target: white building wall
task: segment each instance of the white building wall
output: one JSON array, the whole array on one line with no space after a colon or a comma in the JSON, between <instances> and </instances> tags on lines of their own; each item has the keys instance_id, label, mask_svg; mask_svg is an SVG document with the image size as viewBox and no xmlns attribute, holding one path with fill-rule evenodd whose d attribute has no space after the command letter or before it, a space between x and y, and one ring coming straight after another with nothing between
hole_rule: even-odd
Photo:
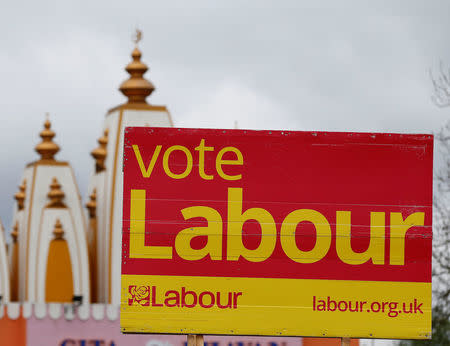
<instances>
[{"instance_id":1,"label":"white building wall","mask_svg":"<svg viewBox=\"0 0 450 346\"><path fill-rule=\"evenodd\" d=\"M13 225L18 221L18 251L19 255L18 260L18 284L19 288L18 297L19 301L24 301L26 297L26 262L27 258L26 254L27 250L28 218L30 212L31 198L33 187L34 166L27 166L24 171L23 177L21 179L17 184L21 184L25 178L26 180L25 198L24 205L24 209L19 212L17 208L17 203L14 204Z\"/></svg>"},{"instance_id":2,"label":"white building wall","mask_svg":"<svg viewBox=\"0 0 450 346\"><path fill-rule=\"evenodd\" d=\"M99 273L101 279L104 279L104 285L102 288L105 298L104 302L114 304L120 304L121 249L122 227L122 211L123 177L122 169L123 161L123 136L125 127L136 126L172 127L170 115L167 111L119 109L107 115L104 127L109 129L107 151L107 157L105 163L106 168L104 181L105 185L105 189L101 196L97 192L97 203L102 210L102 215L98 215L99 234L103 237L98 239L102 248L101 252L103 257L102 261L105 265L101 269ZM111 292L109 288L109 272L111 268ZM113 236L110 243L110 234ZM110 300L108 298L111 293Z\"/></svg>"},{"instance_id":3,"label":"white building wall","mask_svg":"<svg viewBox=\"0 0 450 346\"><path fill-rule=\"evenodd\" d=\"M6 243L4 233L4 229L2 224L0 220L0 295L2 298L2 303L6 303L10 301L10 277L9 272L7 255L6 248Z\"/></svg>"},{"instance_id":4,"label":"white building wall","mask_svg":"<svg viewBox=\"0 0 450 346\"><path fill-rule=\"evenodd\" d=\"M36 269L38 254L38 249L45 245L40 236L45 206L49 203L48 194L53 177L57 178L65 195L64 202L70 212L70 219L67 223L73 231L73 244L69 244L69 248L72 247L75 255L77 268L74 273L78 270L77 285L86 302L90 300L89 270L86 235L86 222L83 211L80 197L73 172L69 165L59 162L55 164L43 164L37 163L26 168L24 176L27 180L25 207L22 213L15 212L14 221L18 220L20 225L19 230L19 300L33 302L37 301L37 285L38 273ZM40 274L45 276L45 272Z\"/></svg>"}]
</instances>

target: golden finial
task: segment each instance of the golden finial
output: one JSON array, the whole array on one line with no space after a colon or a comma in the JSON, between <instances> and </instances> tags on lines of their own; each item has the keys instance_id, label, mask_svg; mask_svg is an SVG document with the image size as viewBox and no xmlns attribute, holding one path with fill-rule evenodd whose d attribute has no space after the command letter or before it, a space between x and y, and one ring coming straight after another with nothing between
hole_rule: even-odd
<instances>
[{"instance_id":1,"label":"golden finial","mask_svg":"<svg viewBox=\"0 0 450 346\"><path fill-rule=\"evenodd\" d=\"M11 234L12 239L15 244L17 242L18 234L18 221L16 221L15 225L13 227Z\"/></svg>"},{"instance_id":2,"label":"golden finial","mask_svg":"<svg viewBox=\"0 0 450 346\"><path fill-rule=\"evenodd\" d=\"M98 173L104 170L105 170L105 165L104 165L107 154L108 133L109 129L105 129L103 136L98 139L99 147L98 147L91 152L92 157L96 160L96 173Z\"/></svg>"},{"instance_id":3,"label":"golden finial","mask_svg":"<svg viewBox=\"0 0 450 346\"><path fill-rule=\"evenodd\" d=\"M133 35L133 39L132 39L136 46L138 45L138 44L142 39L143 34L142 31L137 28L135 34Z\"/></svg>"},{"instance_id":4,"label":"golden finial","mask_svg":"<svg viewBox=\"0 0 450 346\"><path fill-rule=\"evenodd\" d=\"M25 196L26 184L26 179L24 179L22 183L19 187L19 191L14 195L15 200L17 201L18 209L19 211L24 209L24 203L26 195Z\"/></svg>"},{"instance_id":5,"label":"golden finial","mask_svg":"<svg viewBox=\"0 0 450 346\"><path fill-rule=\"evenodd\" d=\"M132 54L133 61L127 65L125 69L130 75L129 79L128 79L122 83L119 89L128 99L128 104L146 104L146 97L150 95L155 89L154 85L150 81L146 80L143 76L149 67L140 61L142 55L137 45L142 39L142 32L137 29L133 40L136 45L133 51Z\"/></svg>"},{"instance_id":6,"label":"golden finial","mask_svg":"<svg viewBox=\"0 0 450 346\"><path fill-rule=\"evenodd\" d=\"M90 194L90 198L89 202L86 203L86 208L87 208L89 212L89 216L91 219L96 217L96 189L94 188L91 195Z\"/></svg>"},{"instance_id":7,"label":"golden finial","mask_svg":"<svg viewBox=\"0 0 450 346\"><path fill-rule=\"evenodd\" d=\"M50 190L48 194L47 195L50 200L46 207L51 208L64 208L66 207L62 200L65 196L64 192L61 190L61 186L58 181L56 177L53 177L52 182L50 185Z\"/></svg>"},{"instance_id":8,"label":"golden finial","mask_svg":"<svg viewBox=\"0 0 450 346\"><path fill-rule=\"evenodd\" d=\"M56 219L56 221L53 232L54 238L56 240L63 239L64 231L62 228L62 225L59 219Z\"/></svg>"},{"instance_id":9,"label":"golden finial","mask_svg":"<svg viewBox=\"0 0 450 346\"><path fill-rule=\"evenodd\" d=\"M49 119L48 113L46 113L46 120L44 123L44 130L41 131L40 136L42 138L42 142L37 145L35 149L41 156L41 161L45 160L54 161L54 156L60 149L58 145L52 140L55 135L55 132L51 130L51 123Z\"/></svg>"}]
</instances>

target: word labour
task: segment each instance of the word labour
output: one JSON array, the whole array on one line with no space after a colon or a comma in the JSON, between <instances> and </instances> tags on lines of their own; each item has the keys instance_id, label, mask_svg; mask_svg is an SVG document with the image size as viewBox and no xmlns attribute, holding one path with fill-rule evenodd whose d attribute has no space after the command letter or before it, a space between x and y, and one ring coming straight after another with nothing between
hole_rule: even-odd
<instances>
[{"instance_id":1,"label":"word labour","mask_svg":"<svg viewBox=\"0 0 450 346\"><path fill-rule=\"evenodd\" d=\"M211 260L238 261L241 257L251 262L262 262L271 257L278 241L286 257L297 263L314 263L322 260L330 251L331 246L335 244L335 252L341 262L352 265L360 265L370 261L375 265L385 265L385 249L389 248L389 256L388 260L390 265L405 265L405 240L408 230L416 226L424 226L424 212L414 212L405 216L399 212L369 212L370 228L369 243L365 251L359 252L352 250L352 232L351 211L339 210L335 212L336 225L332 225L322 213L313 209L299 209L288 212L278 229L273 217L268 210L254 207L243 211L243 188L229 188L228 192L226 224L218 210L207 206L190 206L179 210L185 221L201 218L206 220L206 227L191 227L178 230L172 244L161 245L151 245L152 225L144 221L149 219L146 215L147 204L152 202L145 189L130 189L130 258L172 259L174 250L183 259L190 261L201 260L209 256ZM315 244L310 250L301 250L295 235L297 226L302 223L312 223L315 228ZM259 223L261 237L258 247L249 249L245 246L243 236L243 226L249 219ZM201 236L207 240L202 248L193 248L190 240ZM389 232L387 232L385 222L389 216ZM389 247L385 246L385 241L389 242ZM145 233L150 234L146 240Z\"/></svg>"},{"instance_id":2,"label":"word labour","mask_svg":"<svg viewBox=\"0 0 450 346\"><path fill-rule=\"evenodd\" d=\"M230 292L232 291L222 292L218 291L214 292L208 290L200 292L189 290L184 286L178 289L172 289L160 292L156 286L144 286L130 285L128 288L129 295L128 304L130 306L134 305L158 307L181 308L194 308L198 307L206 309L212 308L227 309L238 309L238 298L244 293L240 292Z\"/></svg>"}]
</instances>

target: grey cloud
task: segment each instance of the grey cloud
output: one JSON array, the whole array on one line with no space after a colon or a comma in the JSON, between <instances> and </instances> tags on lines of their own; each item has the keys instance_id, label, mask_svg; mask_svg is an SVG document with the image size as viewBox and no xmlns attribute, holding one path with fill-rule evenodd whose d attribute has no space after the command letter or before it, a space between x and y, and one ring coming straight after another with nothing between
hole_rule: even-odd
<instances>
[{"instance_id":1,"label":"grey cloud","mask_svg":"<svg viewBox=\"0 0 450 346\"><path fill-rule=\"evenodd\" d=\"M450 46L448 42L450 4L446 1L347 1L343 2L255 1L214 2L210 1L43 1L36 2L9 2L0 12L0 73L2 80L0 87L1 122L0 151L1 168L0 191L0 217L9 228L14 195L24 164L36 158L32 148L38 142L45 111L51 113L57 141L63 149L57 156L72 163L83 194L94 162L88 154L95 146L106 110L124 101L117 88L126 75L123 68L129 61L131 33L138 24L144 32L144 40L141 45L144 61L151 67L148 76L158 88L150 102L168 105L176 124L183 126L232 127L235 119L242 128L278 128L353 131L429 132L437 129L449 115L450 110L437 109L430 101L431 87L427 72L430 67L436 67L440 59L450 64Z\"/></svg>"}]
</instances>

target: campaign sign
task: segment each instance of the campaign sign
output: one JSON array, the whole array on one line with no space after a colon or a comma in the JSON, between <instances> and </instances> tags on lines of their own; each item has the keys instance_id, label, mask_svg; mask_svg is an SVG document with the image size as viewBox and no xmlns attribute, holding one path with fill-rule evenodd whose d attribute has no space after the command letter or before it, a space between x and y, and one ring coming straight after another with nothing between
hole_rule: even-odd
<instances>
[{"instance_id":1,"label":"campaign sign","mask_svg":"<svg viewBox=\"0 0 450 346\"><path fill-rule=\"evenodd\" d=\"M125 129L124 152L123 236L121 308L121 327L123 332L144 333L271 335L384 338L431 338L432 180L433 137L429 135L192 129L130 127Z\"/></svg>"}]
</instances>

